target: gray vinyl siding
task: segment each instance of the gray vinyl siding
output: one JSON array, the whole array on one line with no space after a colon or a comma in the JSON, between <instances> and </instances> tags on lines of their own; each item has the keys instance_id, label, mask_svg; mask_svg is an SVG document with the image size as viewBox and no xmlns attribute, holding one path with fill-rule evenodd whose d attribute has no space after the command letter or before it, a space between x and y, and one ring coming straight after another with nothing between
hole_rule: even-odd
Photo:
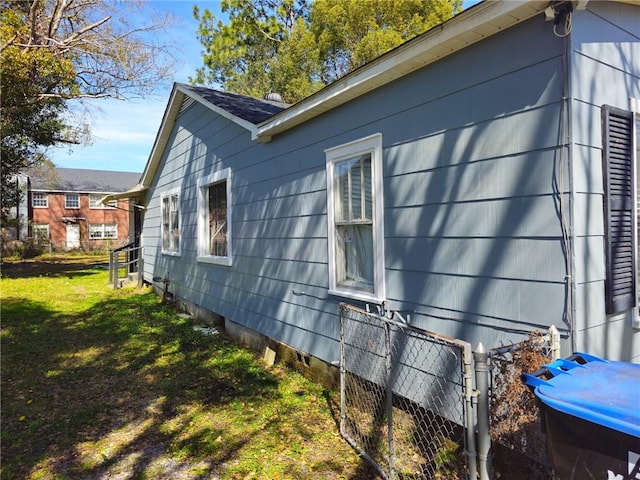
<instances>
[{"instance_id":1,"label":"gray vinyl siding","mask_svg":"<svg viewBox=\"0 0 640 480\"><path fill-rule=\"evenodd\" d=\"M385 148L385 255L387 274L387 294L390 308L409 312L413 323L476 344L481 341L490 347L520 339L528 332L554 324L568 337L565 316L566 267L556 189L569 190L557 184L560 170L558 164L559 118L562 105L562 45L542 19L536 18L398 82L388 103L402 106L402 95L415 105L388 117L382 135ZM384 89L371 95L373 104L381 104L387 93Z\"/></svg>"},{"instance_id":2,"label":"gray vinyl siding","mask_svg":"<svg viewBox=\"0 0 640 480\"><path fill-rule=\"evenodd\" d=\"M640 330L632 329L631 312L609 316L605 315L604 282L605 278L602 157L601 106L605 104L628 110L630 97L640 98L640 25L638 21L639 7L608 2L589 2L587 10L574 12L574 22L570 43L572 106L572 160L575 197L573 210L575 239L576 315L576 349L610 358L640 361Z\"/></svg>"},{"instance_id":3,"label":"gray vinyl siding","mask_svg":"<svg viewBox=\"0 0 640 480\"><path fill-rule=\"evenodd\" d=\"M389 308L410 314L412 323L489 348L522 339L528 332L555 324L564 336L566 353L569 331L566 318L568 278L566 248L562 233L560 203L571 206L567 151L560 150L563 89L564 41L553 35L552 25L540 15L272 138L270 143L253 142L248 131L194 102L178 118L150 190L144 222L146 280L169 273L172 291L178 296L282 342L330 362L339 359L338 301L349 300L328 295L325 149L382 132L386 287ZM197 263L197 179L231 167L233 264L228 267ZM575 172L575 182L585 186L573 199L576 256L602 249L601 218L583 212L601 209L601 189L591 194L597 182L589 168L592 147L590 142L574 143L572 154L586 166ZM160 194L180 188L181 256L161 255ZM576 304L600 302L586 293L603 279L601 265L588 263L575 269L580 283ZM599 131L598 124L582 126Z\"/></svg>"}]
</instances>

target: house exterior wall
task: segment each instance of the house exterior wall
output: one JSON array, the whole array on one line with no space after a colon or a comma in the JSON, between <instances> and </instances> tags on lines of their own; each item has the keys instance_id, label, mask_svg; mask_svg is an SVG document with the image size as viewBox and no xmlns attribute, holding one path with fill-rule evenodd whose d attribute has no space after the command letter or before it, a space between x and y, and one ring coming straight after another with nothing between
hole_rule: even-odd
<instances>
[{"instance_id":1,"label":"house exterior wall","mask_svg":"<svg viewBox=\"0 0 640 480\"><path fill-rule=\"evenodd\" d=\"M65 192L46 192L48 201L48 207L33 207L32 196L30 191L31 225L49 225L49 232L51 245L54 250L67 250L67 224L78 224L80 233L80 244L78 248L89 250L106 248L112 245L116 246L127 240L129 233L129 214L127 202L119 201L117 209L111 208L90 208L89 203L89 193L79 193L80 208L76 209L65 208ZM117 238L111 239L90 239L88 226L93 224L117 224Z\"/></svg>"},{"instance_id":2,"label":"house exterior wall","mask_svg":"<svg viewBox=\"0 0 640 480\"><path fill-rule=\"evenodd\" d=\"M630 98L640 99L640 23L638 19L639 6L607 2L588 2L586 11L574 11L573 27L569 42L572 117L571 124L574 191L575 195L573 212L575 243L574 247L576 288L576 349L609 358L640 361L640 330L632 328L633 310L615 315L605 315L605 279L602 151L601 106L606 104L630 111Z\"/></svg>"},{"instance_id":3,"label":"house exterior wall","mask_svg":"<svg viewBox=\"0 0 640 480\"><path fill-rule=\"evenodd\" d=\"M563 41L552 34L553 24L538 16L333 110L272 139L269 143L252 142L248 131L194 103L178 119L149 192L144 221L145 280L168 274L174 295L331 363L339 359L338 303L347 299L328 295L326 149L378 133L382 133L383 165L386 307L410 315L411 323L458 338L491 347L523 338L528 332L556 324L568 346L567 296L568 274L565 231L568 220L559 207L569 202L569 163L561 160L563 93ZM197 180L227 167L232 171L233 264L229 267L197 263ZM180 196L181 250L179 255L161 254L161 194L178 189Z\"/></svg>"}]
</instances>

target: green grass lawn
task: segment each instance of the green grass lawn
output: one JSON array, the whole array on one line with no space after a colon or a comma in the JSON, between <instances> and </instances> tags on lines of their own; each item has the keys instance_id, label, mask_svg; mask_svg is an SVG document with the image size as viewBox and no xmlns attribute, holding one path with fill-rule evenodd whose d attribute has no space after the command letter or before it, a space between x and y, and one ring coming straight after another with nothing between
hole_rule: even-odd
<instances>
[{"instance_id":1,"label":"green grass lawn","mask_svg":"<svg viewBox=\"0 0 640 480\"><path fill-rule=\"evenodd\" d=\"M364 479L376 477L339 435L334 394L281 367L267 368L252 354L220 336L206 336L193 330L193 320L179 317L175 310L161 305L158 297L147 289L110 289L102 257L75 257L69 258L51 257L38 261L3 264L0 285L1 315L1 479L8 479L326 479Z\"/></svg>"}]
</instances>

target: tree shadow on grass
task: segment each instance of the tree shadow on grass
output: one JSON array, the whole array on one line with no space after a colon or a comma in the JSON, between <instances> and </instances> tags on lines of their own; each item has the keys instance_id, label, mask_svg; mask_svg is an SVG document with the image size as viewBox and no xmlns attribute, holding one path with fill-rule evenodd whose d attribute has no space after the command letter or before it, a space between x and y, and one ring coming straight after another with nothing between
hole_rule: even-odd
<instances>
[{"instance_id":1,"label":"tree shadow on grass","mask_svg":"<svg viewBox=\"0 0 640 480\"><path fill-rule=\"evenodd\" d=\"M255 357L220 336L206 336L193 330L191 320L178 317L173 309L159 305L157 296L150 292L112 297L72 316L50 309L46 304L27 298L4 298L2 305L2 479L27 478L166 478L177 479L212 478L229 468L238 468L239 458L255 457L255 468L260 469L261 458L261 450L282 462L287 478L335 478L344 474L345 465L335 458L335 445L319 446L312 459L296 460L315 440L314 420L294 394L290 400L281 390L282 376L263 368ZM239 474L241 479L251 473L251 463ZM349 478L372 478L363 473ZM283 448L282 458L277 457L277 448ZM331 428L331 420L319 430Z\"/></svg>"},{"instance_id":2,"label":"tree shadow on grass","mask_svg":"<svg viewBox=\"0 0 640 480\"><path fill-rule=\"evenodd\" d=\"M2 278L10 278L15 279L20 278L43 277L67 277L86 276L96 273L89 270L98 268L105 269L109 266L102 257L88 256L90 257L55 257L48 259L37 258L18 261L3 261L0 269Z\"/></svg>"},{"instance_id":3,"label":"tree shadow on grass","mask_svg":"<svg viewBox=\"0 0 640 480\"><path fill-rule=\"evenodd\" d=\"M186 405L212 406L249 397L269 398L276 394L277 379L267 372L252 366L250 357L234 353L234 347L222 339L207 338L194 331L173 312L157 305L157 297L148 294L107 301L77 315L65 317L38 302L25 298L8 298L3 301L2 396L3 478L25 478L36 469L53 469L50 473L87 476L98 475L124 453L136 451L137 463L129 467L136 472L153 459L150 454L158 443L180 442L181 428L172 433L163 424L174 419ZM104 457L96 460L78 450L78 445L89 445L107 437L115 450L103 452ZM232 366L210 361L213 355L236 357ZM58 466L40 464L48 458L57 458ZM213 427L209 435L220 436ZM226 443L226 450L234 448L232 443ZM131 439L131 430L138 433Z\"/></svg>"}]
</instances>

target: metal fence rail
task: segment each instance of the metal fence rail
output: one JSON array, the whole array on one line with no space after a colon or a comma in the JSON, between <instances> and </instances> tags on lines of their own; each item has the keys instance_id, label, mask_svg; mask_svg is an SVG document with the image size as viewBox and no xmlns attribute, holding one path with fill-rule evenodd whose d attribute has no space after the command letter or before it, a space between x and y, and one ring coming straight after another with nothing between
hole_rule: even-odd
<instances>
[{"instance_id":1,"label":"metal fence rail","mask_svg":"<svg viewBox=\"0 0 640 480\"><path fill-rule=\"evenodd\" d=\"M472 357L470 344L413 327L404 323L345 304L340 304L341 332L341 434L388 479L412 479L435 478L457 479L476 478L476 461L472 399Z\"/></svg>"}]
</instances>

